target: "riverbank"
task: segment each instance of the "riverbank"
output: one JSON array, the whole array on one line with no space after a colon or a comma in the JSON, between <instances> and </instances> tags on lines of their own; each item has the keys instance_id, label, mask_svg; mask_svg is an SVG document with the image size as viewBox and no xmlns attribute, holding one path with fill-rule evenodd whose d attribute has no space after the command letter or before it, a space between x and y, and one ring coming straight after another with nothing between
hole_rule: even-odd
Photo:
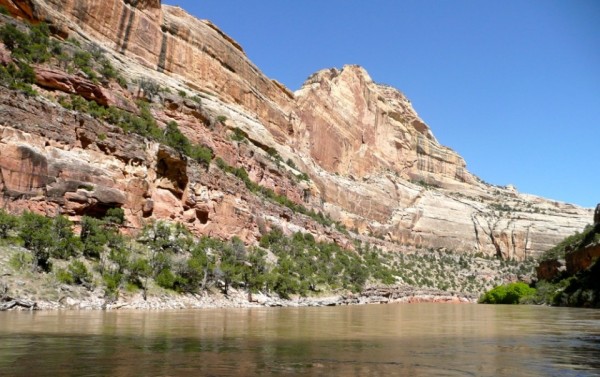
<instances>
[{"instance_id":1,"label":"riverbank","mask_svg":"<svg viewBox=\"0 0 600 377\"><path fill-rule=\"evenodd\" d=\"M249 295L245 291L230 290L229 294L225 295L218 291L208 291L202 294L183 294L165 293L144 298L141 293L124 294L116 301L108 302L104 297L104 293L101 289L90 291L87 298L77 294L72 296L62 296L57 300L41 299L34 301L28 299L8 297L10 299L19 300L27 305L14 305L8 310L118 310L122 309L145 310L203 309L212 308L240 308L263 307L315 307L399 303L477 303L477 298L471 295L454 292L446 292L433 289L422 289L409 286L392 286L390 287L370 287L357 294L348 293L284 299L262 293ZM5 298L5 304L11 302Z\"/></svg>"}]
</instances>

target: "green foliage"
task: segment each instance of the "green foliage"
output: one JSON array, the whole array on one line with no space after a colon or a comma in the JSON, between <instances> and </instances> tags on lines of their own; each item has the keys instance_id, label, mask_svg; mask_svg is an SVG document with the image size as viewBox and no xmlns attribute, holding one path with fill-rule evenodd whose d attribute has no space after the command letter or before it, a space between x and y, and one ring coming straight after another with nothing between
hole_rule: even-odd
<instances>
[{"instance_id":1,"label":"green foliage","mask_svg":"<svg viewBox=\"0 0 600 377\"><path fill-rule=\"evenodd\" d=\"M8 238L10 232L18 229L19 221L18 217L11 214L0 208L0 238L4 239Z\"/></svg>"},{"instance_id":2,"label":"green foliage","mask_svg":"<svg viewBox=\"0 0 600 377\"><path fill-rule=\"evenodd\" d=\"M504 212L509 212L513 211L513 207L512 209L508 204L496 203L491 203L490 206L492 209L497 211Z\"/></svg>"},{"instance_id":3,"label":"green foliage","mask_svg":"<svg viewBox=\"0 0 600 377\"><path fill-rule=\"evenodd\" d=\"M88 270L86 266L83 262L78 260L74 260L74 261L70 263L66 270L64 269L59 269L56 273L57 279L61 282L65 284L87 285L91 284L91 274Z\"/></svg>"},{"instance_id":4,"label":"green foliage","mask_svg":"<svg viewBox=\"0 0 600 377\"><path fill-rule=\"evenodd\" d=\"M35 81L35 73L32 67L26 63L22 62L10 63L6 66L0 65L0 84L4 85L13 90L17 90L22 92L28 96L34 96L38 94L31 86Z\"/></svg>"},{"instance_id":5,"label":"green foliage","mask_svg":"<svg viewBox=\"0 0 600 377\"><path fill-rule=\"evenodd\" d=\"M209 165L213 157L213 151L208 147L201 145L192 144L186 136L182 134L176 122L172 121L167 124L165 129L161 130L154 118L147 103L142 101L137 102L140 112L139 116L133 114L112 106L108 107L104 107L93 101L88 101L83 98L76 95L72 95L69 97L62 97L58 102L64 107L70 110L74 110L87 113L96 118L118 126L128 132L132 132L142 136L169 146L198 162Z\"/></svg>"},{"instance_id":6,"label":"green foliage","mask_svg":"<svg viewBox=\"0 0 600 377\"><path fill-rule=\"evenodd\" d=\"M48 50L50 44L48 24L40 23L36 25L31 25L28 32L22 32L12 24L8 23L0 27L0 38L4 44L11 52L13 58L30 63L42 63L46 61L50 58L50 54Z\"/></svg>"},{"instance_id":7,"label":"green foliage","mask_svg":"<svg viewBox=\"0 0 600 377\"><path fill-rule=\"evenodd\" d=\"M129 270L128 281L134 284L140 288L145 288L145 283L152 273L152 269L148 260L142 257L137 257L130 262L129 266Z\"/></svg>"},{"instance_id":8,"label":"green foliage","mask_svg":"<svg viewBox=\"0 0 600 377\"><path fill-rule=\"evenodd\" d=\"M346 250L333 243L316 241L311 234L296 233L288 237L279 229L275 228L261 237L259 247L248 248L236 237L227 242L207 237L195 240L182 224L159 222L149 223L135 240L126 238L118 233L114 222L83 216L80 237L73 235L71 223L63 217L48 219L38 215L27 214L28 219L20 222L19 233L32 252L22 255L20 265L29 264L38 266L39 255L48 254L46 261L52 258L72 258L81 254L93 261L72 263L68 268L56 271L57 278L65 283L89 285L92 280L91 273L83 268L91 263L102 277L102 282L108 299L116 299L122 286L142 288L145 294L153 279L158 286L180 292L199 293L215 285L227 294L233 288L254 292L270 292L285 297L310 295L323 291L342 289L358 292L369 282L391 284L401 281L410 284L451 290L455 283L445 278L452 270L451 264L476 270L479 258L434 251L422 254L392 256L368 245L357 243L354 251ZM521 266L513 261L494 261L498 269L514 271ZM41 251L35 253L35 236L49 234ZM463 289L475 292L478 288L475 274ZM502 297L522 296L521 290L504 289ZM58 247L62 239L81 245L69 251L65 246ZM577 288L575 295L586 297L590 296L588 288ZM38 234L32 235L26 229L35 229ZM244 170L232 170L242 177ZM493 300L501 302L501 297L496 295ZM116 215L108 212L108 219Z\"/></svg>"},{"instance_id":9,"label":"green foliage","mask_svg":"<svg viewBox=\"0 0 600 377\"><path fill-rule=\"evenodd\" d=\"M33 256L33 263L34 267L39 267L45 271L50 271L50 251L52 244L52 221L50 218L30 212L25 212L21 218L21 226L19 236L24 241L24 247L31 251Z\"/></svg>"},{"instance_id":10,"label":"green foliage","mask_svg":"<svg viewBox=\"0 0 600 377\"><path fill-rule=\"evenodd\" d=\"M335 224L335 222L327 216L320 212L315 212L313 209L309 210L301 204L298 204L291 200L286 196L275 193L272 189L261 186L252 181L243 167L235 167L231 166L221 158L217 157L215 160L217 166L226 173L230 173L241 179L250 192L258 194L275 203L279 204L288 208L295 212L303 214L310 217L323 226L330 226ZM347 232L343 226L344 225L338 223L336 225L339 231Z\"/></svg>"},{"instance_id":11,"label":"green foliage","mask_svg":"<svg viewBox=\"0 0 600 377\"><path fill-rule=\"evenodd\" d=\"M480 303L493 304L517 304L522 300L529 300L531 296L534 296L536 292L535 288L530 288L527 284L520 282L517 282L499 286L483 294L479 301Z\"/></svg>"},{"instance_id":12,"label":"green foliage","mask_svg":"<svg viewBox=\"0 0 600 377\"><path fill-rule=\"evenodd\" d=\"M538 292L543 292L534 298L535 303L540 303L564 306L587 307L600 307L600 264L598 260L592 261L591 266L570 276L567 274L560 275L551 282L542 281L538 282ZM588 225L581 234L578 232L566 238L553 248L542 255L541 260L556 259L561 259L571 252L575 252L591 245L596 245L600 243L600 225L592 226Z\"/></svg>"},{"instance_id":13,"label":"green foliage","mask_svg":"<svg viewBox=\"0 0 600 377\"><path fill-rule=\"evenodd\" d=\"M171 120L166 126L166 128L164 132L165 136L165 143L180 152L187 155L190 152L191 144L185 135L182 134L178 127L177 123Z\"/></svg>"},{"instance_id":14,"label":"green foliage","mask_svg":"<svg viewBox=\"0 0 600 377\"><path fill-rule=\"evenodd\" d=\"M233 141L242 142L246 140L247 139L247 135L244 131L237 127L236 126L233 130L233 134L232 134L231 138Z\"/></svg>"},{"instance_id":15,"label":"green foliage","mask_svg":"<svg viewBox=\"0 0 600 377\"><path fill-rule=\"evenodd\" d=\"M282 158L276 149L272 147L268 147L267 150L266 149L268 155L272 158L277 161L282 161Z\"/></svg>"},{"instance_id":16,"label":"green foliage","mask_svg":"<svg viewBox=\"0 0 600 377\"><path fill-rule=\"evenodd\" d=\"M111 208L107 210L106 214L103 219L105 221L110 223L119 224L123 224L125 220L125 214L123 209L119 207L114 207L116 208Z\"/></svg>"},{"instance_id":17,"label":"green foliage","mask_svg":"<svg viewBox=\"0 0 600 377\"><path fill-rule=\"evenodd\" d=\"M55 217L52 221L51 229L52 243L50 246L50 255L55 258L66 259L78 255L82 247L80 240L75 235L72 229L72 223L64 216L60 215Z\"/></svg>"},{"instance_id":18,"label":"green foliage","mask_svg":"<svg viewBox=\"0 0 600 377\"><path fill-rule=\"evenodd\" d=\"M89 52L85 51L76 51L73 57L72 61L74 65L84 73L87 77L93 81L97 80L97 75L93 68L92 56Z\"/></svg>"},{"instance_id":19,"label":"green foliage","mask_svg":"<svg viewBox=\"0 0 600 377\"><path fill-rule=\"evenodd\" d=\"M253 248L248 254L245 263L241 266L241 270L243 281L249 292L256 292L262 289L267 280L268 272L268 268L266 260L266 256L267 254L265 250L258 248Z\"/></svg>"},{"instance_id":20,"label":"green foliage","mask_svg":"<svg viewBox=\"0 0 600 377\"><path fill-rule=\"evenodd\" d=\"M102 276L105 287L105 297L111 300L116 300L118 297L118 291L121 285L123 279L123 275L118 272L105 272Z\"/></svg>"},{"instance_id":21,"label":"green foliage","mask_svg":"<svg viewBox=\"0 0 600 377\"><path fill-rule=\"evenodd\" d=\"M176 280L176 277L169 268L163 268L158 274L155 279L156 283L161 287L165 288L166 289L174 289Z\"/></svg>"},{"instance_id":22,"label":"green foliage","mask_svg":"<svg viewBox=\"0 0 600 377\"><path fill-rule=\"evenodd\" d=\"M49 41L49 30L46 24L42 23L31 27L28 32L23 32L11 24L6 24L0 27L0 39L10 51L16 63L10 63L5 66L0 66L0 82L11 89L21 91L29 96L33 96L37 94L30 85L35 82L35 72L29 63L42 63L49 59L50 55L48 51Z\"/></svg>"},{"instance_id":23,"label":"green foliage","mask_svg":"<svg viewBox=\"0 0 600 377\"><path fill-rule=\"evenodd\" d=\"M589 269L584 271L577 275L575 279L571 280L569 284L561 294L556 298L556 302L560 305L564 305L578 307L600 308L600 264L597 260L593 266Z\"/></svg>"},{"instance_id":24,"label":"green foliage","mask_svg":"<svg viewBox=\"0 0 600 377\"><path fill-rule=\"evenodd\" d=\"M188 156L193 159L207 166L209 165L213 157L213 152L210 148L203 145L191 145Z\"/></svg>"},{"instance_id":25,"label":"green foliage","mask_svg":"<svg viewBox=\"0 0 600 377\"><path fill-rule=\"evenodd\" d=\"M300 180L306 181L310 181L310 177L304 172L302 172L296 175L296 177Z\"/></svg>"},{"instance_id":26,"label":"green foliage","mask_svg":"<svg viewBox=\"0 0 600 377\"><path fill-rule=\"evenodd\" d=\"M0 14L4 15L8 15L10 14L7 8L2 5L0 5Z\"/></svg>"},{"instance_id":27,"label":"green foliage","mask_svg":"<svg viewBox=\"0 0 600 377\"><path fill-rule=\"evenodd\" d=\"M31 266L33 262L33 257L31 253L19 251L19 252L14 253L11 257L9 261L10 266L14 268L16 270L21 270L25 268L27 266Z\"/></svg>"},{"instance_id":28,"label":"green foliage","mask_svg":"<svg viewBox=\"0 0 600 377\"><path fill-rule=\"evenodd\" d=\"M219 115L218 117L217 115L216 121L220 123L225 123L223 122L227 121L227 117L223 115Z\"/></svg>"},{"instance_id":29,"label":"green foliage","mask_svg":"<svg viewBox=\"0 0 600 377\"><path fill-rule=\"evenodd\" d=\"M74 284L74 280L72 276L67 270L63 269L58 269L55 274L58 281L64 284L72 285Z\"/></svg>"},{"instance_id":30,"label":"green foliage","mask_svg":"<svg viewBox=\"0 0 600 377\"><path fill-rule=\"evenodd\" d=\"M101 254L105 250L105 246L108 242L113 232L105 227L105 223L101 220L86 216L82 218L81 224L80 239L83 245L83 255L88 258L96 259L100 258Z\"/></svg>"},{"instance_id":31,"label":"green foliage","mask_svg":"<svg viewBox=\"0 0 600 377\"><path fill-rule=\"evenodd\" d=\"M141 88L147 96L150 97L157 95L161 90L161 88L159 84L155 81L151 79L143 77L139 81L140 90Z\"/></svg>"},{"instance_id":32,"label":"green foliage","mask_svg":"<svg viewBox=\"0 0 600 377\"><path fill-rule=\"evenodd\" d=\"M287 165L294 169L298 169L297 168L294 162L290 159L289 158L286 162Z\"/></svg>"}]
</instances>

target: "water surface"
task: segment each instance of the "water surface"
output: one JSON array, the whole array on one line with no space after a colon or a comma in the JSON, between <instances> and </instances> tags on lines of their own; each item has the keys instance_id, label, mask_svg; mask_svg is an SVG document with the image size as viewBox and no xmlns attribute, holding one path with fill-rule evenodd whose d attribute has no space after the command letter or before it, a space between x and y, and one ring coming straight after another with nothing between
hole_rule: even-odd
<instances>
[{"instance_id":1,"label":"water surface","mask_svg":"<svg viewBox=\"0 0 600 377\"><path fill-rule=\"evenodd\" d=\"M317 376L600 376L600 310L522 306L455 305L447 304L391 304L380 305L315 308L213 309L189 311L122 311L8 312L0 313L0 376L294 376L298 375Z\"/></svg>"}]
</instances>

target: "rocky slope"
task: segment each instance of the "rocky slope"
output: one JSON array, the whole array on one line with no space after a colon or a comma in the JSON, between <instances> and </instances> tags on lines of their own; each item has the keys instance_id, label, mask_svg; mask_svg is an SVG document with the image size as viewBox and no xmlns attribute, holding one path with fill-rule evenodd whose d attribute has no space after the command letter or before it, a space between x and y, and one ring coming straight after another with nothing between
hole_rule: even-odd
<instances>
[{"instance_id":1,"label":"rocky slope","mask_svg":"<svg viewBox=\"0 0 600 377\"><path fill-rule=\"evenodd\" d=\"M354 66L318 71L295 93L265 76L245 55L241 47L209 21L199 20L177 7L161 5L159 1L90 0L86 1L38 0L0 0L11 13L27 20L48 22L57 37L80 40L83 45L101 49L130 83L125 90L113 84L99 85L54 67L37 67L37 84L42 95L31 98L0 89L0 164L4 207L16 210L27 208L51 214L64 212L76 220L79 215L101 213L112 207L124 208L129 227L136 229L150 219L170 219L184 222L193 232L227 238L236 235L254 244L266 227L278 226L287 231L303 230L348 246L355 237L396 252L406 247L435 248L521 259L539 254L589 222L591 210L519 193L513 188L487 185L467 171L465 162L456 152L438 143L428 126L419 118L408 99L396 89L374 83L364 69ZM314 211L322 211L346 226L352 232L345 234L250 192L239 179L210 164L208 168L186 159L174 151L77 112L67 110L56 103L57 96L73 92L100 103L136 112L135 99L140 98L150 101L152 115L163 125L174 119L188 139L208 146L229 165L243 167L252 181ZM148 93L142 83L150 81L172 92ZM308 174L308 182L295 177L300 173Z\"/></svg>"}]
</instances>

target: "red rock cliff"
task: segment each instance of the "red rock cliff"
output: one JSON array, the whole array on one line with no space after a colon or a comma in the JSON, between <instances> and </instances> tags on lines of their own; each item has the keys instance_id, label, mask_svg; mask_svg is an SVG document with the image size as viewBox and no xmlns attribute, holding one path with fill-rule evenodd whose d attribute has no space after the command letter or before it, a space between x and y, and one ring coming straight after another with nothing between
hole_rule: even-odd
<instances>
[{"instance_id":1,"label":"red rock cliff","mask_svg":"<svg viewBox=\"0 0 600 377\"><path fill-rule=\"evenodd\" d=\"M83 38L108 50L112 60L131 81L150 77L162 85L202 96L202 110L180 99L166 98L164 110L154 112L159 121L177 120L191 140L209 145L229 163L246 167L251 179L315 210L325 211L359 234L392 250L400 245L440 248L518 258L539 253L586 224L590 210L517 193L515 189L485 185L468 172L462 156L438 143L428 126L418 117L407 98L396 89L374 83L364 69L354 66L317 72L295 93L266 77L246 56L241 47L209 21L195 19L179 7L161 6L159 1L109 0L0 0L12 13L34 21L47 21L59 36ZM42 204L74 214L115 203L127 209L129 223L138 227L145 218L168 218L186 222L197 234L241 235L249 242L257 238L263 221L294 230L305 228L324 237L340 237L329 230L315 228L308 219L261 201L211 167L210 178L194 178L190 167L156 146L127 157L130 149L117 131L108 132L119 146L109 147L85 135L89 120L79 117L63 117L61 109L51 110L55 117L47 121L55 133L33 126L41 104L31 103L19 113L12 110L20 105L4 95L0 124L4 126L1 154L4 190L11 203L43 208ZM297 185L290 177L299 171L274 164L265 153L275 149L285 162L289 159L312 179L309 183ZM250 143L231 143L226 134L234 127L245 133ZM208 118L227 117L224 127L206 128ZM157 167L157 161L165 161L174 168L168 174ZM92 192L74 186L94 183ZM71 130L59 136L61 127Z\"/></svg>"}]
</instances>

